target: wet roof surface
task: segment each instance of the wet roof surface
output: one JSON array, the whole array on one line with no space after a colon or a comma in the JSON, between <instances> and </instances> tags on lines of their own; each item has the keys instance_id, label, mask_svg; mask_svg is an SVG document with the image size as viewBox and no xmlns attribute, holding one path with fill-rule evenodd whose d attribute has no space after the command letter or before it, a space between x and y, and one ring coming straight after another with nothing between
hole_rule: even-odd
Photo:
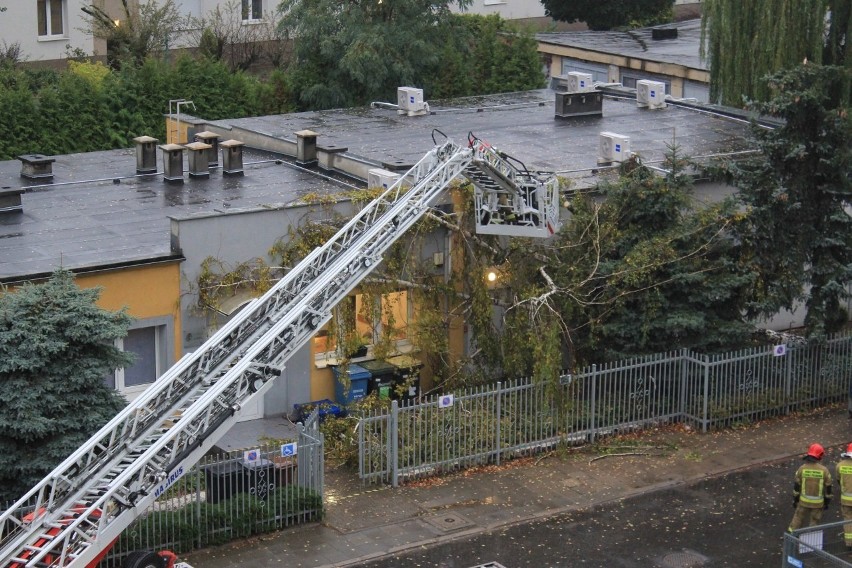
<instances>
[{"instance_id":1,"label":"wet roof surface","mask_svg":"<svg viewBox=\"0 0 852 568\"><path fill-rule=\"evenodd\" d=\"M656 40L652 39L652 28L647 28L625 31L584 31L541 33L534 35L539 42L570 47L574 47L597 52L623 56L657 62L677 64L693 69L708 70L707 62L700 58L701 30L701 19L694 19L659 27L678 29L678 38Z\"/></svg>"},{"instance_id":2,"label":"wet roof surface","mask_svg":"<svg viewBox=\"0 0 852 568\"><path fill-rule=\"evenodd\" d=\"M381 162L413 164L433 147L432 134L435 129L459 143L465 143L469 131L525 163L529 169L559 171L593 168L597 165L599 132L606 131L627 135L631 140L631 150L647 160L661 159L666 151L666 145L675 140L687 154L695 155L712 151L740 149L746 146L747 125L671 105L664 110L637 109L635 100L603 99L603 116L554 118L554 91L542 90L431 103L431 115L410 117L398 114L396 110L383 108L322 111L212 122L221 126L236 126L292 140L296 131L310 129L318 134L318 146L346 146L350 153Z\"/></svg>"},{"instance_id":3,"label":"wet roof surface","mask_svg":"<svg viewBox=\"0 0 852 568\"><path fill-rule=\"evenodd\" d=\"M61 265L71 269L170 257L170 216L212 213L286 204L307 192L339 192L339 187L319 177L273 161L253 163L249 160L269 159L270 155L244 154L245 176L222 176L221 170L214 170L208 179L198 178L187 179L184 183L167 183L159 176L120 177L135 175L136 160L134 151L123 150L59 156L53 166L54 184L29 188L23 196L23 212L0 215L0 279L49 272ZM0 162L0 177L4 186L21 187L20 162Z\"/></svg>"},{"instance_id":4,"label":"wet roof surface","mask_svg":"<svg viewBox=\"0 0 852 568\"><path fill-rule=\"evenodd\" d=\"M213 170L209 179L188 179L182 184L165 183L161 176L135 177L136 155L134 149L59 156L53 156L53 185L29 189L23 196L23 213L0 214L0 279L48 273L61 264L72 269L170 257L170 216L211 214L291 203L307 192L327 193L341 191L346 187L283 162L268 161L275 155L245 150L245 176L223 177L220 170ZM464 143L469 131L523 162L529 169L565 172L582 169L588 177L597 165L599 132L608 131L630 136L631 150L649 161L663 159L667 144L675 139L688 156L747 148L745 124L670 105L662 110L638 109L632 100L603 99L603 117L554 118L554 91L544 90L431 103L431 115L415 117L400 116L395 109L367 108L312 112L212 122L221 126L231 125L294 141L294 132L307 129L317 132L319 146L346 146L349 153L377 163L414 164L433 147L432 136L435 128L459 143ZM20 176L21 162L16 160L0 162L0 186L18 188L28 185Z\"/></svg>"}]
</instances>

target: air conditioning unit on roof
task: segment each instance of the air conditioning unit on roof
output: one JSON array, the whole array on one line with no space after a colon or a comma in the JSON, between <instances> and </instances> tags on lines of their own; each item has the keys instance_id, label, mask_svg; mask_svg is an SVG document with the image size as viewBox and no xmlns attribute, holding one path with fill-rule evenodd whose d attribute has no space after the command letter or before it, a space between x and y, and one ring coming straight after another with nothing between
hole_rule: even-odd
<instances>
[{"instance_id":1,"label":"air conditioning unit on roof","mask_svg":"<svg viewBox=\"0 0 852 568\"><path fill-rule=\"evenodd\" d=\"M665 96L665 84L659 81L643 80L638 80L636 89L637 101L637 106L652 109L660 109L666 107Z\"/></svg>"},{"instance_id":2,"label":"air conditioning unit on roof","mask_svg":"<svg viewBox=\"0 0 852 568\"><path fill-rule=\"evenodd\" d=\"M408 87L398 87L398 114L405 114L412 116L424 115L429 113L429 105L423 99L423 90L418 88Z\"/></svg>"},{"instance_id":3,"label":"air conditioning unit on roof","mask_svg":"<svg viewBox=\"0 0 852 568\"><path fill-rule=\"evenodd\" d=\"M369 188L378 188L387 189L399 180L400 174L379 168L375 168L368 170L368 178L367 182Z\"/></svg>"},{"instance_id":4,"label":"air conditioning unit on roof","mask_svg":"<svg viewBox=\"0 0 852 568\"><path fill-rule=\"evenodd\" d=\"M628 136L623 135L611 132L600 132L599 137L599 157L602 162L622 162L627 160L630 155L630 140Z\"/></svg>"},{"instance_id":5,"label":"air conditioning unit on roof","mask_svg":"<svg viewBox=\"0 0 852 568\"><path fill-rule=\"evenodd\" d=\"M567 74L568 88L568 92L586 92L595 91L594 87L592 75L590 74L578 72L570 72Z\"/></svg>"}]
</instances>

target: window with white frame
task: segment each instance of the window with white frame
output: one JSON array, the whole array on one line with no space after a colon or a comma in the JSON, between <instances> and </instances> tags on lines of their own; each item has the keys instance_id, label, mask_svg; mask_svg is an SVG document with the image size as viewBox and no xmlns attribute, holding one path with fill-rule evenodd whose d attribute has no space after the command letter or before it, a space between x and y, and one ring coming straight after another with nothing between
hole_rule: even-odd
<instances>
[{"instance_id":1,"label":"window with white frame","mask_svg":"<svg viewBox=\"0 0 852 568\"><path fill-rule=\"evenodd\" d=\"M261 20L263 16L262 9L263 0L242 0L242 17L243 21L254 21Z\"/></svg>"},{"instance_id":2,"label":"window with white frame","mask_svg":"<svg viewBox=\"0 0 852 568\"><path fill-rule=\"evenodd\" d=\"M135 354L135 361L129 366L115 371L106 377L105 382L109 385L130 398L140 393L165 372L171 360L171 332L172 326L170 318L156 318L136 322L133 328L129 330L127 336L116 341L116 346L123 351Z\"/></svg>"},{"instance_id":3,"label":"window with white frame","mask_svg":"<svg viewBox=\"0 0 852 568\"><path fill-rule=\"evenodd\" d=\"M39 38L63 37L66 35L65 24L65 13L67 0L37 0L37 11L38 33Z\"/></svg>"}]
</instances>

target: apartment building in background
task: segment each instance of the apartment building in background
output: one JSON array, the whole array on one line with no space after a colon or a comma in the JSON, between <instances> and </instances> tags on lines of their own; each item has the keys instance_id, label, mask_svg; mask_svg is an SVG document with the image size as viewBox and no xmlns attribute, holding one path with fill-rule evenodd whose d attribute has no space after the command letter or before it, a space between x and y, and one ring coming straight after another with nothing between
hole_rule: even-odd
<instances>
[{"instance_id":1,"label":"apartment building in background","mask_svg":"<svg viewBox=\"0 0 852 568\"><path fill-rule=\"evenodd\" d=\"M121 0L14 0L1 4L6 10L0 13L0 36L7 47L19 43L24 60L33 64L61 66L71 53L81 53L95 57L106 57L106 42L94 38L85 32L86 22L82 7L94 5L102 9L120 25L125 16ZM475 0L463 12L475 14L497 14L506 19L527 22L539 29L566 30L566 25L558 23L545 16L544 8L539 0ZM217 8L224 9L239 1L243 25L257 25L277 9L280 0L173 0L180 15L201 18ZM676 9L692 9L701 5L700 0L676 0ZM178 36L172 45L176 47L186 47ZM570 29L582 29L583 25L573 24ZM130 7L140 0L128 0Z\"/></svg>"}]
</instances>

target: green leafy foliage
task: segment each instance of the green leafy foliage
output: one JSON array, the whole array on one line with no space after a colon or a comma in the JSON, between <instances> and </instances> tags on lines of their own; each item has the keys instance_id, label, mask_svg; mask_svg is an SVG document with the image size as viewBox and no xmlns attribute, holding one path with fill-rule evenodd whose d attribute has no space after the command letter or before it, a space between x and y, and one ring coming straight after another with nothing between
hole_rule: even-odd
<instances>
[{"instance_id":1,"label":"green leafy foliage","mask_svg":"<svg viewBox=\"0 0 852 568\"><path fill-rule=\"evenodd\" d=\"M171 37L190 27L188 18L181 15L179 7L174 0L144 0L137 2L121 0L121 18L117 20L100 6L93 4L81 8L84 14L83 19L86 26L83 30L94 37L105 41L107 45L107 58L111 67L118 68L126 65L135 66L141 65L149 56L168 50Z\"/></svg>"},{"instance_id":2,"label":"green leafy foliage","mask_svg":"<svg viewBox=\"0 0 852 568\"><path fill-rule=\"evenodd\" d=\"M773 93L764 79L767 75L797 66L804 61L850 66L852 62L845 55L852 20L850 16L851 0L762 0L758 2L743 2L739 0L705 0L702 13L702 53L709 63L710 73L711 101L738 107L743 106L745 100L767 101Z\"/></svg>"},{"instance_id":3,"label":"green leafy foliage","mask_svg":"<svg viewBox=\"0 0 852 568\"><path fill-rule=\"evenodd\" d=\"M4 132L0 145L0 159L10 159L25 153L61 154L130 147L134 137L145 135L165 139L164 114L168 109L168 100L183 98L190 92L198 114L208 119L249 116L291 110L289 81L279 71L266 83L243 72L232 72L222 63L184 56L171 63L149 58L140 66L125 66L106 75L98 66L88 63L76 64L67 72L40 71L0 66L0 125Z\"/></svg>"},{"instance_id":4,"label":"green leafy foliage","mask_svg":"<svg viewBox=\"0 0 852 568\"><path fill-rule=\"evenodd\" d=\"M297 521L315 521L321 519L323 514L322 496L316 492L294 485L275 488L266 502L250 494L240 493L230 499L214 504L203 502L153 512L143 517L122 533L117 546L123 551L165 546L178 553L186 553L198 547L200 537L204 539L203 545L223 544L230 541L272 531Z\"/></svg>"},{"instance_id":5,"label":"green leafy foliage","mask_svg":"<svg viewBox=\"0 0 852 568\"><path fill-rule=\"evenodd\" d=\"M755 295L748 306L751 315L771 316L781 308L791 308L796 300L805 299L807 311L804 322L811 337L821 337L836 330L847 319L841 307L848 295L847 288L852 279L852 221L846 211L852 199L852 184L849 177L852 155L849 141L852 131L847 102L843 96L852 77L848 69L807 64L774 75L769 85L775 95L769 102L751 105L757 112L783 119L783 125L774 129L754 128L762 151L759 157L743 163L729 165L727 172L738 189L746 211L737 227L742 244L744 269L756 275Z\"/></svg>"},{"instance_id":6,"label":"green leafy foliage","mask_svg":"<svg viewBox=\"0 0 852 568\"><path fill-rule=\"evenodd\" d=\"M132 357L114 346L114 341L126 335L131 319L124 311L110 312L96 306L99 289L79 289L69 271L59 269L46 283L38 285L27 284L13 292L6 290L0 296L0 395L5 403L0 408L0 500L16 499L35 484L119 411L126 404L122 397L104 382L104 377L115 369L132 363Z\"/></svg>"},{"instance_id":7,"label":"green leafy foliage","mask_svg":"<svg viewBox=\"0 0 852 568\"><path fill-rule=\"evenodd\" d=\"M360 105L377 100L396 100L396 88L403 85L423 86L427 97L443 97L537 88L544 83L533 35L519 32L497 16L484 17L452 14L449 10L449 2L394 0L382 2L342 3L332 0L309 2L302 0L284 0L281 30L295 40L295 56L292 67L294 91L300 92L301 108L330 108Z\"/></svg>"},{"instance_id":8,"label":"green leafy foliage","mask_svg":"<svg viewBox=\"0 0 852 568\"><path fill-rule=\"evenodd\" d=\"M591 30L606 30L627 26L638 27L671 21L674 0L541 0L547 15L557 20L568 22L584 21Z\"/></svg>"}]
</instances>

